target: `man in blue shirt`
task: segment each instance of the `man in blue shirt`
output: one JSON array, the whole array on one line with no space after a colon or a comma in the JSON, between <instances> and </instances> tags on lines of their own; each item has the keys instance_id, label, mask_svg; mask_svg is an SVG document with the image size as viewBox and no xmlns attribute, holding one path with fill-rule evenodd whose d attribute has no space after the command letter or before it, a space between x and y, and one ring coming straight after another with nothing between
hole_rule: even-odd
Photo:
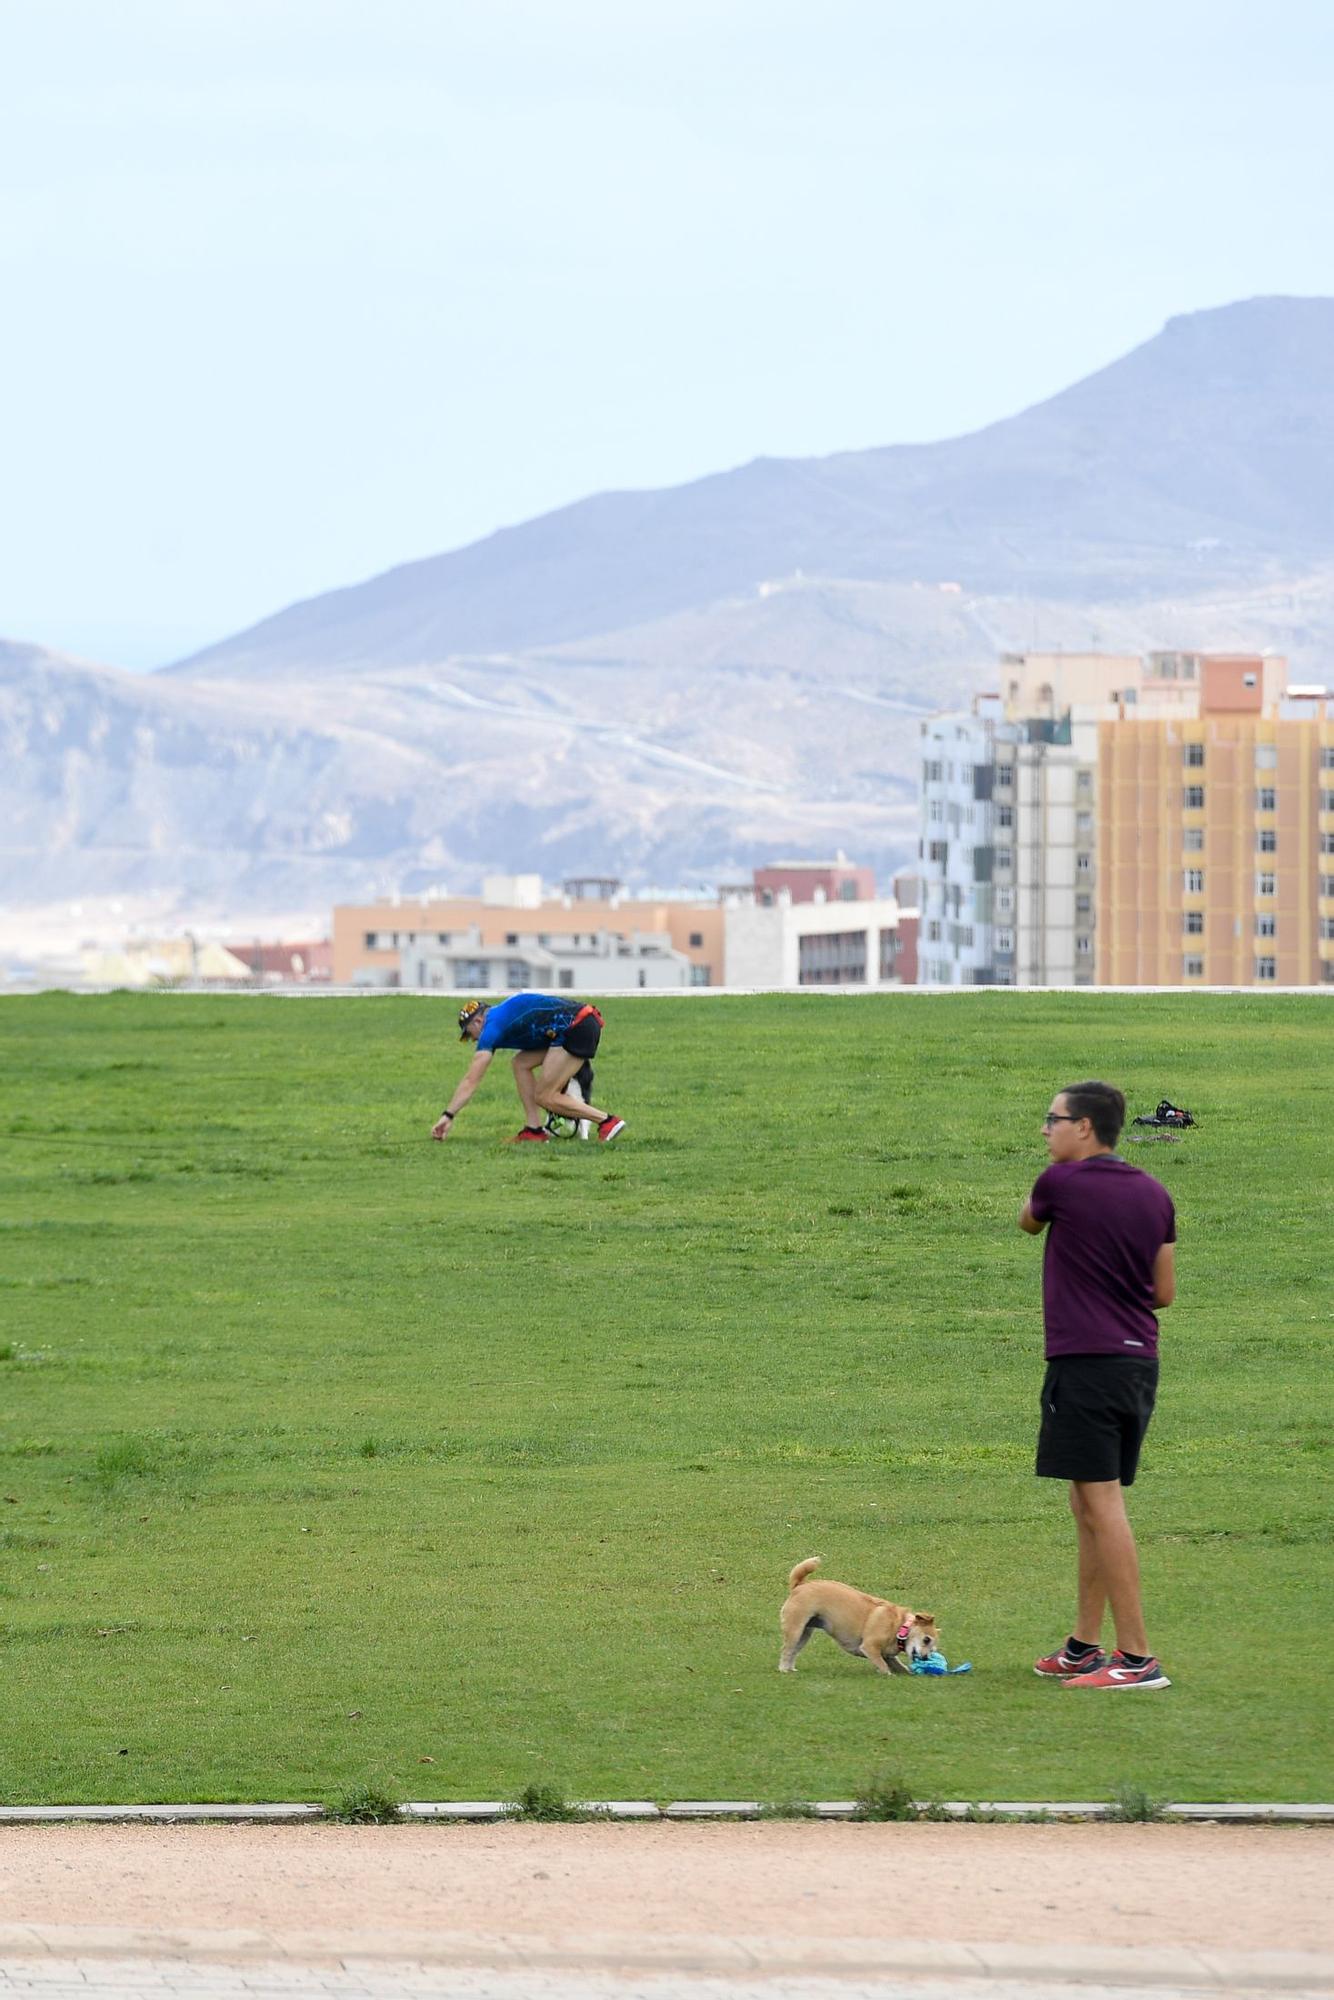
<instances>
[{"instance_id":1,"label":"man in blue shirt","mask_svg":"<svg viewBox=\"0 0 1334 2000\"><path fill-rule=\"evenodd\" d=\"M523 991L494 1006L476 999L466 1002L459 1012L460 1038L475 1044L477 1053L430 1134L435 1141L448 1137L457 1116L478 1087L497 1049L514 1049L513 1074L524 1112L524 1123L514 1142L548 1142L550 1136L543 1124L544 1113L596 1123L599 1141L609 1143L624 1129L624 1120L568 1094L570 1080L597 1051L604 1019L592 1004Z\"/></svg>"}]
</instances>

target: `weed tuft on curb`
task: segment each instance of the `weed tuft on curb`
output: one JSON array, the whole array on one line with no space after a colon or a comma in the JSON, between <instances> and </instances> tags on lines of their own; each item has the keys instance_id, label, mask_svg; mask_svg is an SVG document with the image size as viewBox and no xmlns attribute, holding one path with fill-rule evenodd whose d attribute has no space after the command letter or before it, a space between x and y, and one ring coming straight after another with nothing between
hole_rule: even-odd
<instances>
[{"instance_id":1,"label":"weed tuft on curb","mask_svg":"<svg viewBox=\"0 0 1334 2000\"><path fill-rule=\"evenodd\" d=\"M902 1775L881 1771L872 1773L854 1794L855 1807L853 1818L862 1821L898 1822L915 1822L928 1817L940 1818L945 1816L938 1806L931 1805L919 1806L910 1787Z\"/></svg>"},{"instance_id":2,"label":"weed tuft on curb","mask_svg":"<svg viewBox=\"0 0 1334 2000\"><path fill-rule=\"evenodd\" d=\"M1116 1788L1106 1814L1107 1820L1122 1823L1146 1823L1159 1822L1170 1818L1167 1801L1151 1794L1142 1786L1127 1782Z\"/></svg>"},{"instance_id":3,"label":"weed tuft on curb","mask_svg":"<svg viewBox=\"0 0 1334 2000\"><path fill-rule=\"evenodd\" d=\"M603 1816L567 1799L562 1790L552 1783L539 1781L526 1784L507 1805L506 1816L517 1821L548 1823L576 1823Z\"/></svg>"},{"instance_id":4,"label":"weed tuft on curb","mask_svg":"<svg viewBox=\"0 0 1334 2000\"><path fill-rule=\"evenodd\" d=\"M384 1787L368 1782L350 1787L325 1806L325 1818L336 1823L353 1825L374 1824L378 1825L399 1823L402 1819L401 1802Z\"/></svg>"}]
</instances>

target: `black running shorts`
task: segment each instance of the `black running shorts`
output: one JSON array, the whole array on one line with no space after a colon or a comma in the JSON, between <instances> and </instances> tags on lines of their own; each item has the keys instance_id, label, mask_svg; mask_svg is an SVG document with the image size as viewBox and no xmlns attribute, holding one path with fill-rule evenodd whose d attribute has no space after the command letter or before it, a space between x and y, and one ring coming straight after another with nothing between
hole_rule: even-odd
<instances>
[{"instance_id":1,"label":"black running shorts","mask_svg":"<svg viewBox=\"0 0 1334 2000\"><path fill-rule=\"evenodd\" d=\"M561 1045L567 1053L589 1060L597 1053L603 1024L600 1016L594 1009L582 1009L572 1022L562 1039Z\"/></svg>"},{"instance_id":2,"label":"black running shorts","mask_svg":"<svg viewBox=\"0 0 1334 2000\"><path fill-rule=\"evenodd\" d=\"M1049 1360L1041 1390L1041 1419L1036 1458L1036 1475L1075 1481L1118 1481L1127 1488L1134 1483L1141 1447L1154 1410L1158 1377L1158 1360L1126 1359L1102 1355L1073 1355Z\"/></svg>"}]
</instances>

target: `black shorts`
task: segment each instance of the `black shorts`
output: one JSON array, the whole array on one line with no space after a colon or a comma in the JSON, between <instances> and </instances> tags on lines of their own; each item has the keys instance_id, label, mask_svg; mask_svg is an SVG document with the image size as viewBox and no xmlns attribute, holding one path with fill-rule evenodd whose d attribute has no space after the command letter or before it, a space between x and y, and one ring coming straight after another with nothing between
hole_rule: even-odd
<instances>
[{"instance_id":1,"label":"black shorts","mask_svg":"<svg viewBox=\"0 0 1334 2000\"><path fill-rule=\"evenodd\" d=\"M1037 1475L1074 1481L1119 1481L1125 1488L1133 1484L1142 1444L1155 1406L1158 1377L1158 1360L1126 1359L1102 1355L1070 1355L1048 1361L1041 1392L1041 1420L1035 1467Z\"/></svg>"},{"instance_id":2,"label":"black shorts","mask_svg":"<svg viewBox=\"0 0 1334 2000\"><path fill-rule=\"evenodd\" d=\"M597 1053L603 1024L600 1014L590 1008L575 1017L560 1044L567 1053L585 1059L590 1059Z\"/></svg>"}]
</instances>

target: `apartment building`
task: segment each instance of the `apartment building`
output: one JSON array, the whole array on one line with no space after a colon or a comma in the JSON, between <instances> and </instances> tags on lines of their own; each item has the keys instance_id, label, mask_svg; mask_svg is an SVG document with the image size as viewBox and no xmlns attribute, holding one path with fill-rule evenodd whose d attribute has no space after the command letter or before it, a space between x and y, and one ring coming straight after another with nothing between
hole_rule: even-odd
<instances>
[{"instance_id":1,"label":"apartment building","mask_svg":"<svg viewBox=\"0 0 1334 2000\"><path fill-rule=\"evenodd\" d=\"M579 878L564 885L558 895L545 892L537 876L487 878L481 898L395 897L368 904L337 906L333 913L333 979L336 984L403 985L405 952L410 958L409 982L423 976L422 965L446 959L472 960L473 971L463 984L478 990L489 978L497 991L525 983L494 974L546 952L553 963L570 955L597 955L606 940L613 958L620 952L633 960L636 939L653 936L684 962L686 983L704 986L723 983L724 916L719 902L642 899L624 895L613 878ZM575 988L589 976L578 970L571 983Z\"/></svg>"},{"instance_id":2,"label":"apartment building","mask_svg":"<svg viewBox=\"0 0 1334 2000\"><path fill-rule=\"evenodd\" d=\"M763 871L757 870L755 890L730 892L725 910L727 984L741 988L788 989L816 986L873 988L917 983L917 913L886 897L796 900L785 887L776 893L759 883Z\"/></svg>"},{"instance_id":3,"label":"apartment building","mask_svg":"<svg viewBox=\"0 0 1334 2000\"><path fill-rule=\"evenodd\" d=\"M1157 652L1146 655L1005 655L999 693L977 698L970 714L937 717L922 726L920 984L1311 984L1330 977L1334 951L1334 701L1321 689L1288 689L1281 657Z\"/></svg>"},{"instance_id":4,"label":"apartment building","mask_svg":"<svg viewBox=\"0 0 1334 2000\"><path fill-rule=\"evenodd\" d=\"M502 944L486 943L478 923L452 933L446 945L429 935L401 949L399 985L409 989L444 992L541 990L604 993L678 989L691 985L693 968L685 953L675 950L664 931L602 931L567 934L520 930Z\"/></svg>"},{"instance_id":5,"label":"apartment building","mask_svg":"<svg viewBox=\"0 0 1334 2000\"><path fill-rule=\"evenodd\" d=\"M1101 830L1098 899L1099 979L1108 984L1310 985L1334 982L1334 699L1322 689L1267 690L1262 663L1245 657L1199 660L1199 701L1189 716L1124 718L1098 724L1098 784Z\"/></svg>"}]
</instances>

